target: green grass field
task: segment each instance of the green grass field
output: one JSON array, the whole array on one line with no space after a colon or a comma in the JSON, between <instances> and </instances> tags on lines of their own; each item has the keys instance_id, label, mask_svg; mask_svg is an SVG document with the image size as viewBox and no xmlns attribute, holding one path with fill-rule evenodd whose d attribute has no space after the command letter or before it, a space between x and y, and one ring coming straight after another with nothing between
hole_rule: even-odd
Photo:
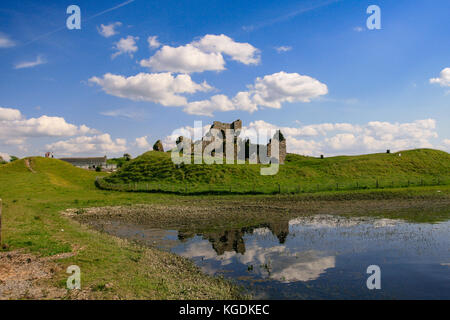
<instances>
[{"instance_id":1,"label":"green grass field","mask_svg":"<svg viewBox=\"0 0 450 320\"><path fill-rule=\"evenodd\" d=\"M100 298L179 299L232 299L238 297L237 289L226 281L204 275L190 261L172 254L155 249L143 248L116 238L90 230L86 227L61 215L60 211L69 208L77 208L112 205L128 205L136 203L162 203L171 201L172 196L151 194L143 195L101 191L96 188L94 182L98 173L76 168L59 160L36 157L28 159L33 172L26 166L24 159L0 167L0 196L3 200L3 233L2 242L8 244L10 250L20 249L42 256L48 256L66 252L76 252L76 256L59 261L63 266L63 270L73 264L80 266L82 273L82 287L91 288L92 298ZM62 271L57 276L56 283L49 284L65 288L65 282L68 275ZM115 285L110 289L104 289L107 282Z\"/></svg>"},{"instance_id":2,"label":"green grass field","mask_svg":"<svg viewBox=\"0 0 450 320\"><path fill-rule=\"evenodd\" d=\"M264 194L283 193L297 193L338 190L347 190L417 186L450 184L450 155L446 152L429 149L418 149L389 154L373 154L357 156L341 156L322 159L302 156L294 154L288 154L284 165L280 165L279 172L272 176L262 176L259 169L265 165L249 164L234 165L230 164L190 164L177 166L172 162L170 153L150 151L128 162L117 172L99 181L99 186L105 189L111 189L133 191L156 191L175 192L188 194L205 193L260 193Z\"/></svg>"},{"instance_id":3,"label":"green grass field","mask_svg":"<svg viewBox=\"0 0 450 320\"><path fill-rule=\"evenodd\" d=\"M75 264L82 269L82 286L92 289L93 298L186 299L231 299L239 297L238 290L227 281L205 275L189 261L176 255L151 248L145 248L92 230L60 214L64 209L139 204L159 204L167 206L193 206L237 202L270 203L274 201L283 202L327 201L405 199L448 199L450 192L449 185L434 186L417 186L409 188L387 188L321 192L292 195L208 195L188 196L164 193L139 193L101 190L94 185L97 176L107 176L107 174L78 169L60 160L34 157L16 161L0 166L0 196L3 200L3 242L8 244L10 250L21 250L42 256L47 256L67 252L76 252L74 256L59 261L63 269L50 284L64 288L67 275L64 271L67 266ZM449 157L447 153L430 150L416 150L403 153L400 160L393 155L371 155L356 157L344 157L320 160L293 156L280 172L279 181L289 181L289 172L313 181L320 181L318 175L331 176L335 173L349 180L353 177L372 177L390 173L399 178L434 178L448 174ZM152 173L161 181L172 181L177 184L175 170L167 162L167 153L148 153L126 165L126 169L108 177L114 181L127 172L136 173L136 179L153 178L147 174ZM183 181L201 182L218 181L221 176L228 182L242 181L247 174L250 179L258 179L256 167L216 167L193 166L176 172L185 174ZM308 166L295 168L295 160ZM160 163L164 164L159 173L157 169ZM197 178L191 170L204 170L196 173ZM163 213L170 219L170 211ZM110 282L114 286L105 288ZM152 161L159 158L161 163ZM389 156L394 164L389 164Z\"/></svg>"}]
</instances>

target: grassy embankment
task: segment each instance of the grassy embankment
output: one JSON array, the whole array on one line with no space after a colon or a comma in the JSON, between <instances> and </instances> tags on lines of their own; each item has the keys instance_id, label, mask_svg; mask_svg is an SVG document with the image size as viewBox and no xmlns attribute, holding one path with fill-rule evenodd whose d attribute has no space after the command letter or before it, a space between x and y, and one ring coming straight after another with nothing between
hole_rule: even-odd
<instances>
[{"instance_id":1,"label":"grassy embankment","mask_svg":"<svg viewBox=\"0 0 450 320\"><path fill-rule=\"evenodd\" d=\"M166 206L165 219L170 219L170 206L221 206L225 204L239 203L247 205L275 205L279 203L291 203L283 210L298 207L298 203L305 203L305 208L309 207L308 201L327 201L356 200L376 202L383 199L403 199L404 203L418 199L427 199L431 202L447 203L450 196L450 186L446 186L405 188L322 192L310 194L266 196L262 195L194 196L181 196L157 193L135 193L99 190L94 185L95 178L99 173L82 170L56 159L28 158L28 162L32 170L21 160L0 166L0 196L3 200L3 241L9 245L9 250L21 249L40 255L48 256L65 252L75 252L74 256L59 261L63 268L50 285L64 286L68 275L63 272L66 266L76 264L82 268L82 287L92 289L92 297L103 298L148 298L157 299L176 298L234 298L239 294L228 282L203 275L191 262L175 255L150 248L143 248L116 238L93 231L60 214L63 209L140 204L148 204ZM434 178L448 172L448 154L436 151L413 151L426 156L421 161L419 157L401 171L396 172L399 177ZM380 162L381 168L370 168L376 172L393 170L385 162ZM366 166L353 173L354 177L368 175ZM243 170L238 169L202 168L221 172L216 178L230 170ZM340 165L330 164L328 170L341 171ZM287 174L281 170L279 179L288 179ZM227 177L228 181L243 180L242 176L238 178ZM166 177L167 173L161 168L161 177ZM349 179L353 170L346 169ZM198 180L212 178L197 176ZM162 158L166 155L161 153L156 155ZM425 218L419 212L420 219Z\"/></svg>"},{"instance_id":2,"label":"grassy embankment","mask_svg":"<svg viewBox=\"0 0 450 320\"><path fill-rule=\"evenodd\" d=\"M173 254L150 248L143 248L119 239L93 231L68 218L61 216L60 211L67 208L77 208L112 205L123 205L137 203L159 203L170 202L173 196L150 194L143 195L101 191L95 188L94 184L96 173L76 168L59 160L40 158L28 158L32 171L27 167L23 159L0 167L0 196L3 200L3 243L7 243L10 250L23 249L41 256L49 256L66 252L76 252L74 256L58 261L63 267L50 285L64 288L68 275L64 273L66 267L73 264L80 266L82 274L82 287L90 289L90 297L97 298L184 299L231 299L237 297L237 290L226 281L206 276L202 273L189 261Z\"/></svg>"},{"instance_id":3,"label":"grassy embankment","mask_svg":"<svg viewBox=\"0 0 450 320\"><path fill-rule=\"evenodd\" d=\"M260 193L264 194L283 193L304 193L322 191L368 189L450 184L450 154L442 151L427 149L418 149L389 154L374 154L355 156L342 156L320 159L292 154L288 154L284 165L280 165L279 172L272 176L260 176L260 168L265 165L246 164L234 165L221 164L209 165L205 164L176 166L171 159L170 153L166 153L150 151L128 162L117 172L99 181L101 188L132 191L162 191L188 194L205 193Z\"/></svg>"}]
</instances>

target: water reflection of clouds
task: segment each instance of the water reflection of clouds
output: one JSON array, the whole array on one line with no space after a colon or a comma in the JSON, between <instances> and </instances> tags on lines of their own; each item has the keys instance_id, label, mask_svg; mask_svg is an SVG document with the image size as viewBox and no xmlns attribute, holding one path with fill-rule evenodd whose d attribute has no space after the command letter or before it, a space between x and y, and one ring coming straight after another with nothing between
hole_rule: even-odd
<instances>
[{"instance_id":1,"label":"water reflection of clouds","mask_svg":"<svg viewBox=\"0 0 450 320\"><path fill-rule=\"evenodd\" d=\"M205 259L216 259L217 255L208 241L202 240L202 241L191 243L190 244L185 247L187 247L185 251L181 252L180 255L184 257L189 258L201 257Z\"/></svg>"},{"instance_id":2,"label":"water reflection of clouds","mask_svg":"<svg viewBox=\"0 0 450 320\"><path fill-rule=\"evenodd\" d=\"M329 269L334 268L336 262L334 256L320 256L320 253L313 251L308 251L292 256L286 257L280 261L280 263L275 264L270 278L286 283L296 281L310 281L318 278Z\"/></svg>"},{"instance_id":3,"label":"water reflection of clouds","mask_svg":"<svg viewBox=\"0 0 450 320\"><path fill-rule=\"evenodd\" d=\"M272 233L269 228L265 227L260 227L262 228L257 228L253 230L253 234L261 236L271 235Z\"/></svg>"},{"instance_id":4,"label":"water reflection of clouds","mask_svg":"<svg viewBox=\"0 0 450 320\"><path fill-rule=\"evenodd\" d=\"M244 254L237 253L232 251L226 252L221 255L217 255L209 242L203 239L199 242L194 242L187 245L185 250L179 254L187 258L201 258L210 262L203 263L201 269L209 274L214 274L220 271L220 267L215 267L215 262L219 262L221 267L234 263L240 264L253 267L252 272L261 277L279 281L285 283L300 281L310 281L318 278L329 269L335 267L335 257L326 255L322 252L313 250L293 253L284 245L278 245L267 247L262 247L255 240L245 244L247 248Z\"/></svg>"}]
</instances>

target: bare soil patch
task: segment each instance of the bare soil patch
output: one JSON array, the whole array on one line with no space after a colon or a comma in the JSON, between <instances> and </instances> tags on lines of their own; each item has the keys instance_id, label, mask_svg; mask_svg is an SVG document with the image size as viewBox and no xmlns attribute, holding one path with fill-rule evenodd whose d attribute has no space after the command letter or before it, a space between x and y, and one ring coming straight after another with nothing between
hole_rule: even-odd
<instances>
[{"instance_id":1,"label":"bare soil patch","mask_svg":"<svg viewBox=\"0 0 450 320\"><path fill-rule=\"evenodd\" d=\"M84 290L82 291L77 290L69 291L67 289L55 287L52 283L54 278L59 272L64 272L60 264L54 261L60 259L73 255L73 253L66 253L44 258L28 253L18 251L0 252L0 300L6 300L29 299L37 300L44 299L85 299L89 298L89 292Z\"/></svg>"}]
</instances>

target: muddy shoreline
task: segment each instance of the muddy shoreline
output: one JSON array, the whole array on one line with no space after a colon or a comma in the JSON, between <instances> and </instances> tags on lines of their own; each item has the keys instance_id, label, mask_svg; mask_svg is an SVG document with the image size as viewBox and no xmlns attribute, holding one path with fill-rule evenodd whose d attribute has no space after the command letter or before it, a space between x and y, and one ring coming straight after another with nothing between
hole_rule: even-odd
<instances>
[{"instance_id":1,"label":"muddy shoreline","mask_svg":"<svg viewBox=\"0 0 450 320\"><path fill-rule=\"evenodd\" d=\"M109 219L140 224L156 228L191 227L216 228L225 226L234 227L240 227L250 224L275 220L288 220L296 217L320 214L329 214L359 216L375 216L402 219L419 222L435 222L450 219L450 196L436 199L420 199L357 200L335 201L311 200L298 200L286 198L265 198L254 200L244 200L200 199L193 201L183 201L179 204L173 203L166 205L157 204L147 205L115 206L86 208L82 209L69 209L62 213L82 223L86 223L98 219Z\"/></svg>"}]
</instances>

